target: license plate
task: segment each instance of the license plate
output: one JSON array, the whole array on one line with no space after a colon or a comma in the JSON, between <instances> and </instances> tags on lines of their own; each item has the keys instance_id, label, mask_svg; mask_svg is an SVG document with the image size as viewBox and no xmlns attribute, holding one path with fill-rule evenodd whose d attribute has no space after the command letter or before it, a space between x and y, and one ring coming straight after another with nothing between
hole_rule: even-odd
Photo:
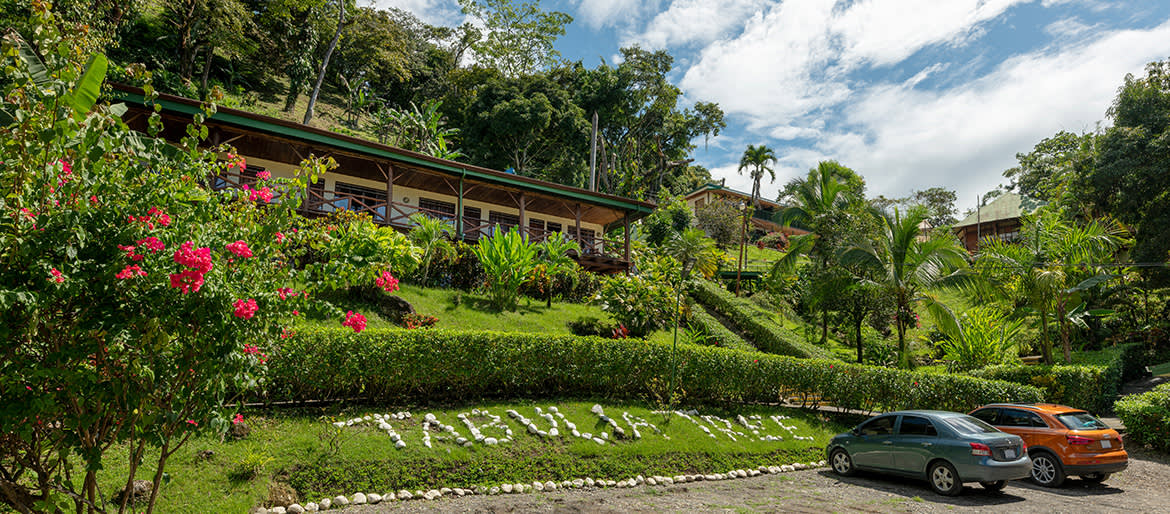
<instances>
[{"instance_id":1,"label":"license plate","mask_svg":"<svg viewBox=\"0 0 1170 514\"><path fill-rule=\"evenodd\" d=\"M1016 458L1016 451L1013 449L1006 449L1004 450L1005 456L1005 458L1009 459L1013 459Z\"/></svg>"},{"instance_id":2,"label":"license plate","mask_svg":"<svg viewBox=\"0 0 1170 514\"><path fill-rule=\"evenodd\" d=\"M1101 444L1102 448L1111 448L1111 442L1108 440L1101 440Z\"/></svg>"}]
</instances>

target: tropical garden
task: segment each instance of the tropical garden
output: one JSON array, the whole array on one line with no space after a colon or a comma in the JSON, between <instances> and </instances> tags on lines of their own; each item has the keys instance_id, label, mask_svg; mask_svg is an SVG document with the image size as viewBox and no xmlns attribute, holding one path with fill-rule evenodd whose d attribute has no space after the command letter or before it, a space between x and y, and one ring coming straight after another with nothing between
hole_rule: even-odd
<instances>
[{"instance_id":1,"label":"tropical garden","mask_svg":"<svg viewBox=\"0 0 1170 514\"><path fill-rule=\"evenodd\" d=\"M535 3L463 0L464 11L484 23L451 30L428 26L407 13L332 1L185 0L136 4L5 2L0 145L0 335L0 510L22 512L170 511L328 508L361 502L577 487L619 487L748 476L817 465L825 442L851 420L822 413L820 405L856 412L925 408L965 411L991 401L1053 401L1102 412L1112 410L1123 382L1170 360L1170 243L1164 230L1169 199L1170 62L1151 63L1142 77L1125 77L1104 130L1046 138L1004 173L1009 190L1046 203L1025 217L1018 242L987 238L970 254L953 234L956 192L934 187L893 199L868 196L863 174L830 160L781 186L776 223L808 231L800 236L754 232L748 225L766 182L774 181L775 149L748 145L738 169L754 181L745 205L713 204L693 212L679 196L710 180L709 172L688 162L689 151L724 127L719 106L701 102L686 108L667 76L673 63L667 53L625 48L623 63L592 68L556 61L550 46L570 20ZM578 246L561 235L536 241L513 229L464 243L444 220L418 216L405 234L346 211L310 220L295 214L306 185L335 168L331 159L308 156L293 179L259 176L258 190L211 192L205 178L244 164L231 147L210 146L201 122L220 105L246 108L428 153L571 185L584 185L590 117L598 116L600 191L657 201L658 209L632 227L631 271L602 277L577 266ZM157 138L164 121L154 115L145 134L130 130L107 85L114 80L202 99L205 107L178 145ZM1165 389L1116 401L1134 440L1166 451L1170 407ZM768 263L759 279L736 281L728 271L751 259Z\"/></svg>"}]
</instances>

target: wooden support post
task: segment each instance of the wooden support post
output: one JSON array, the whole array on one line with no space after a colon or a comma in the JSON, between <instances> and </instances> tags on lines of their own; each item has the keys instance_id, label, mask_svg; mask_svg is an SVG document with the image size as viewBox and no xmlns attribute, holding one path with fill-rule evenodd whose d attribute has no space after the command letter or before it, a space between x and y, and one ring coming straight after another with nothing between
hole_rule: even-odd
<instances>
[{"instance_id":1,"label":"wooden support post","mask_svg":"<svg viewBox=\"0 0 1170 514\"><path fill-rule=\"evenodd\" d=\"M581 238L581 207L578 202L575 206L575 236L577 241L581 248L581 253L584 254L585 250L585 246Z\"/></svg>"},{"instance_id":2,"label":"wooden support post","mask_svg":"<svg viewBox=\"0 0 1170 514\"><path fill-rule=\"evenodd\" d=\"M630 227L629 214L626 213L623 219L624 233L624 249L623 256L625 263L627 276L630 272Z\"/></svg>"},{"instance_id":3,"label":"wooden support post","mask_svg":"<svg viewBox=\"0 0 1170 514\"><path fill-rule=\"evenodd\" d=\"M530 236L526 218L526 196L524 192L521 192L519 196L519 225L520 223L519 232L525 240L529 240Z\"/></svg>"},{"instance_id":4,"label":"wooden support post","mask_svg":"<svg viewBox=\"0 0 1170 514\"><path fill-rule=\"evenodd\" d=\"M391 224L391 219L393 216L393 192L394 170L393 164L388 162L386 172L387 176L386 191L386 197L387 201L384 222L387 226Z\"/></svg>"},{"instance_id":5,"label":"wooden support post","mask_svg":"<svg viewBox=\"0 0 1170 514\"><path fill-rule=\"evenodd\" d=\"M459 186L457 201L456 220L456 226L457 236L459 240L464 240L464 219L463 215L464 205L464 176L460 175Z\"/></svg>"}]
</instances>

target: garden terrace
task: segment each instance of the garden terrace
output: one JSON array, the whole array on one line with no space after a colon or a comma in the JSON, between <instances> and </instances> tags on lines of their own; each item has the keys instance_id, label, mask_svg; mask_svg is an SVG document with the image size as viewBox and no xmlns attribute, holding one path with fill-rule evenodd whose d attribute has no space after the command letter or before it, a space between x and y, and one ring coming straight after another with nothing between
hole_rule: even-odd
<instances>
[{"instance_id":1,"label":"garden terrace","mask_svg":"<svg viewBox=\"0 0 1170 514\"><path fill-rule=\"evenodd\" d=\"M406 231L413 226L410 216L420 214L450 220L454 237L472 242L497 230L517 227L524 236L539 241L558 231L580 244L582 251L575 257L584 269L599 272L616 272L629 268L629 231L619 240L604 235L617 227L628 228L630 223L652 212L654 204L538 180L425 155L299 124L228 108L220 108L205 121L208 146L231 144L248 163L244 169L233 168L209 180L211 189L222 190L254 185L257 172L265 171L276 177L291 177L302 161L311 155L333 158L339 165L305 190L300 214L311 217L346 210L369 214L374 222ZM199 101L161 94L156 101L165 127L159 135L174 143L186 136L185 127L201 109ZM132 128L145 132L150 112L140 89L116 85L116 95L130 107L124 118Z\"/></svg>"}]
</instances>

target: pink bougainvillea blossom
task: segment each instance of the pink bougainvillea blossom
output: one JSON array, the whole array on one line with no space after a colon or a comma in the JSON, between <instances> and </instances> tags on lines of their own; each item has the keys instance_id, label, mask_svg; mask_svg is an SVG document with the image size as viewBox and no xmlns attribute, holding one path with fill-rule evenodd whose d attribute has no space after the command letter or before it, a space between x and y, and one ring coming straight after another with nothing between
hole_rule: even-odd
<instances>
[{"instance_id":1,"label":"pink bougainvillea blossom","mask_svg":"<svg viewBox=\"0 0 1170 514\"><path fill-rule=\"evenodd\" d=\"M127 265L123 270L115 275L117 279L126 279L131 278L137 276L145 276L148 274L137 265Z\"/></svg>"},{"instance_id":2,"label":"pink bougainvillea blossom","mask_svg":"<svg viewBox=\"0 0 1170 514\"><path fill-rule=\"evenodd\" d=\"M375 281L376 285L387 292L392 292L399 289L399 280L392 276L390 271L387 270L382 272L380 276Z\"/></svg>"},{"instance_id":3,"label":"pink bougainvillea blossom","mask_svg":"<svg viewBox=\"0 0 1170 514\"><path fill-rule=\"evenodd\" d=\"M367 322L366 318L362 314L351 311L347 311L346 318L342 323L342 326L349 327L353 329L355 333L359 333L365 329Z\"/></svg>"},{"instance_id":4,"label":"pink bougainvillea blossom","mask_svg":"<svg viewBox=\"0 0 1170 514\"><path fill-rule=\"evenodd\" d=\"M234 303L234 316L243 319L250 319L254 316L258 309L257 303L254 299L248 298L250 299L237 299Z\"/></svg>"},{"instance_id":5,"label":"pink bougainvillea blossom","mask_svg":"<svg viewBox=\"0 0 1170 514\"><path fill-rule=\"evenodd\" d=\"M241 240L238 240L233 243L226 244L226 249L238 256L246 258L252 257L253 253L245 242Z\"/></svg>"},{"instance_id":6,"label":"pink bougainvillea blossom","mask_svg":"<svg viewBox=\"0 0 1170 514\"><path fill-rule=\"evenodd\" d=\"M278 288L277 291L278 295L281 300L286 300L290 296L294 297L297 296L291 288Z\"/></svg>"},{"instance_id":7,"label":"pink bougainvillea blossom","mask_svg":"<svg viewBox=\"0 0 1170 514\"><path fill-rule=\"evenodd\" d=\"M227 153L227 158L228 162L227 167L229 170L233 168L238 168L241 172L245 170L247 166L245 158L232 153Z\"/></svg>"},{"instance_id":8,"label":"pink bougainvillea blossom","mask_svg":"<svg viewBox=\"0 0 1170 514\"><path fill-rule=\"evenodd\" d=\"M148 215L161 226L166 227L171 223L171 219L168 214L164 212L158 207L153 207L148 211Z\"/></svg>"},{"instance_id":9,"label":"pink bougainvillea blossom","mask_svg":"<svg viewBox=\"0 0 1170 514\"><path fill-rule=\"evenodd\" d=\"M155 253L165 249L165 244L161 242L158 238L152 236L136 241L136 245L146 247L151 253Z\"/></svg>"},{"instance_id":10,"label":"pink bougainvillea blossom","mask_svg":"<svg viewBox=\"0 0 1170 514\"><path fill-rule=\"evenodd\" d=\"M237 413L231 420L233 425L237 425L241 423L243 423L244 419L242 415L242 414Z\"/></svg>"},{"instance_id":11,"label":"pink bougainvillea blossom","mask_svg":"<svg viewBox=\"0 0 1170 514\"><path fill-rule=\"evenodd\" d=\"M270 180L271 176L270 172L266 171L260 171L256 173L256 175L259 180Z\"/></svg>"},{"instance_id":12,"label":"pink bougainvillea blossom","mask_svg":"<svg viewBox=\"0 0 1170 514\"><path fill-rule=\"evenodd\" d=\"M282 244L285 238L284 234L278 231L275 235L276 240L277 244Z\"/></svg>"},{"instance_id":13,"label":"pink bougainvillea blossom","mask_svg":"<svg viewBox=\"0 0 1170 514\"><path fill-rule=\"evenodd\" d=\"M195 250L193 241L187 241L181 245L180 249L175 251L173 255L173 259L176 263L196 270L201 273L206 273L213 269L213 264L209 247L201 247Z\"/></svg>"},{"instance_id":14,"label":"pink bougainvillea blossom","mask_svg":"<svg viewBox=\"0 0 1170 514\"><path fill-rule=\"evenodd\" d=\"M286 328L282 328L282 332L280 336L281 339L285 339L291 337L295 335L295 332L291 331Z\"/></svg>"},{"instance_id":15,"label":"pink bougainvillea blossom","mask_svg":"<svg viewBox=\"0 0 1170 514\"><path fill-rule=\"evenodd\" d=\"M47 280L57 283L63 283L65 280L63 273L54 267L50 271L50 276Z\"/></svg>"},{"instance_id":16,"label":"pink bougainvillea blossom","mask_svg":"<svg viewBox=\"0 0 1170 514\"><path fill-rule=\"evenodd\" d=\"M204 283L204 274L194 270L185 270L179 273L170 274L171 287L180 289L183 294L191 292L198 292Z\"/></svg>"},{"instance_id":17,"label":"pink bougainvillea blossom","mask_svg":"<svg viewBox=\"0 0 1170 514\"><path fill-rule=\"evenodd\" d=\"M197 427L199 423L194 420L189 419L185 421L188 424Z\"/></svg>"},{"instance_id":18,"label":"pink bougainvillea blossom","mask_svg":"<svg viewBox=\"0 0 1170 514\"><path fill-rule=\"evenodd\" d=\"M256 355L260 354L259 348L255 345L245 344L243 348L243 353L250 355Z\"/></svg>"}]
</instances>

